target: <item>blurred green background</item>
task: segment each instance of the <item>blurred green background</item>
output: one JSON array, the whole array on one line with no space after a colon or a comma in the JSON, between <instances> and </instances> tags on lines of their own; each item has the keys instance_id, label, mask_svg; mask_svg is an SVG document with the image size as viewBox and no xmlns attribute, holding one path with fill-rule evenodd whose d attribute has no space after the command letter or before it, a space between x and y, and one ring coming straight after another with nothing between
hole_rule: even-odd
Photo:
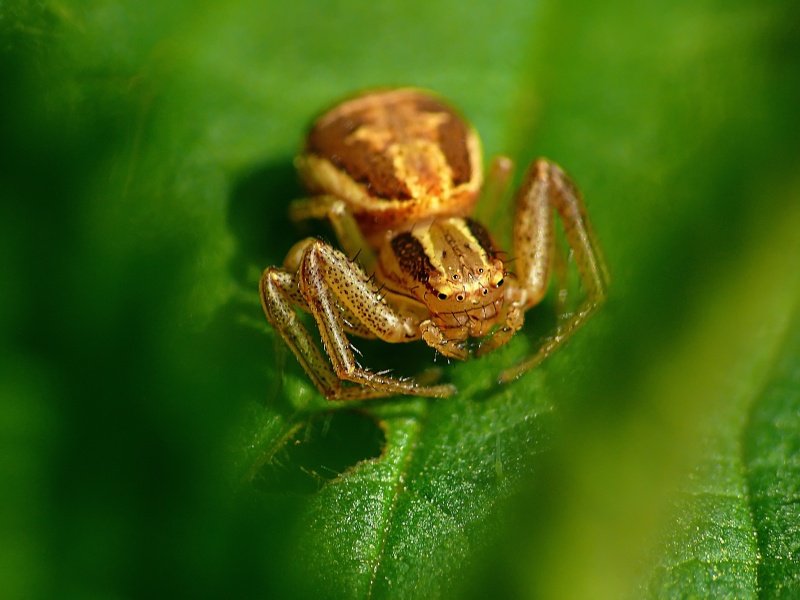
<instances>
[{"instance_id":1,"label":"blurred green background","mask_svg":"<svg viewBox=\"0 0 800 600\"><path fill-rule=\"evenodd\" d=\"M792 1L676 1L660 6L632 2L404 2L23 1L0 3L0 274L0 476L0 598L255 597L759 598L800 596L800 317L800 12ZM454 400L378 402L355 411L325 404L264 322L256 291L260 269L279 262L300 234L286 219L285 202L300 193L291 162L311 118L345 94L381 85L414 85L442 92L471 119L483 138L486 156L504 152L521 165L541 154L558 161L579 181L613 276L610 302L595 319L542 368L500 389L493 376L522 357L545 331L551 304L540 310L509 348L478 362L443 367L444 377L464 391ZM417 346L365 345L370 364L392 364L409 374L421 371L434 356Z\"/></svg>"}]
</instances>

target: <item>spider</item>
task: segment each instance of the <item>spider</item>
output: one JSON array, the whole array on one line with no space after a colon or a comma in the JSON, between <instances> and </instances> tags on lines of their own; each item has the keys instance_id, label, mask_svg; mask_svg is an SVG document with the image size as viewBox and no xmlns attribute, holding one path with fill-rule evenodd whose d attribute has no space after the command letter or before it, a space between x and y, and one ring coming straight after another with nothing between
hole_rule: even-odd
<instances>
[{"instance_id":1,"label":"spider","mask_svg":"<svg viewBox=\"0 0 800 600\"><path fill-rule=\"evenodd\" d=\"M291 220L328 219L342 250L316 238L303 239L290 250L282 267L268 267L260 279L260 298L267 318L293 352L320 392L329 400L356 400L402 394L435 397L449 396L458 390L451 384L428 385L367 370L356 361L348 334L395 343L422 340L446 357L461 360L487 354L506 344L523 325L525 311L543 300L555 262L565 260L555 240L555 214L559 216L586 293L580 305L530 357L501 374L500 381L508 381L533 368L565 342L605 300L608 273L593 235L580 193L560 167L544 158L532 162L517 196L513 229L514 273L510 272L508 255L500 250L486 227L469 217L483 185L481 144L475 130L437 95L414 88L370 91L342 102L315 120L303 150L294 163L311 195L290 203ZM490 168L490 195L500 195L512 167L509 158L497 157ZM297 309L311 313L319 329L326 358L298 316ZM480 338L471 351L469 338Z\"/></svg>"}]
</instances>

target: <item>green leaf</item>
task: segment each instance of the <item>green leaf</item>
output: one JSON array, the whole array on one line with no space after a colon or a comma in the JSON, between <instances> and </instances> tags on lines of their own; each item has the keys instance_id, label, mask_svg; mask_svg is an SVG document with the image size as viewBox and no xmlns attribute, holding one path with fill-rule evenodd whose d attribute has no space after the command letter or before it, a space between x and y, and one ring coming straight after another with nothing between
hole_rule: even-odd
<instances>
[{"instance_id":1,"label":"green leaf","mask_svg":"<svg viewBox=\"0 0 800 600\"><path fill-rule=\"evenodd\" d=\"M798 475L798 443L800 432L797 421L800 408L800 316L798 312L763 388L753 397L734 398L728 416L717 421L705 437L700 459L677 498L674 524L666 542L666 551L659 561L648 584L649 598L710 597L755 598L764 593L767 597L791 598L800 594L800 573L798 555L800 548L800 479Z\"/></svg>"},{"instance_id":2,"label":"green leaf","mask_svg":"<svg viewBox=\"0 0 800 600\"><path fill-rule=\"evenodd\" d=\"M0 163L0 326L2 462L0 597L231 596L304 597L791 598L798 592L798 358L800 283L799 15L792 2L676 2L653 7L627 0L612 5L587 2L262 2L57 0L5 4L0 10L0 134L7 156ZM324 401L263 319L256 289L261 269L280 262L297 238L320 230L297 231L288 221L284 206L300 193L291 162L312 116L359 88L410 84L442 92L476 125L488 156L505 152L522 168L540 154L562 163L582 189L613 278L609 304L554 357L510 386L495 386L497 373L523 358L552 325L552 299L530 312L525 331L500 352L470 363L434 365L461 393L448 400L391 399L348 406ZM367 366L427 377L435 355L423 346L358 343Z\"/></svg>"},{"instance_id":3,"label":"green leaf","mask_svg":"<svg viewBox=\"0 0 800 600\"><path fill-rule=\"evenodd\" d=\"M750 498L749 505L758 544L758 579L760 590L775 590L775 595L789 597L800 593L800 573L798 569L800 546L800 433L797 423L800 407L800 325L796 322L782 355L764 390L753 407L745 438L745 461Z\"/></svg>"},{"instance_id":4,"label":"green leaf","mask_svg":"<svg viewBox=\"0 0 800 600\"><path fill-rule=\"evenodd\" d=\"M325 595L327 590L347 590L344 595L356 597L393 595L398 589L433 597L451 594L475 548L496 536L492 525L503 502L530 471L530 459L545 447L553 408L536 399L505 394L502 403L465 401L430 403L419 401L403 407L384 407L376 410L386 429L386 450L379 460L361 463L325 487L313 503L310 528L300 539L298 554L304 547L310 563L302 566L319 582L315 592Z\"/></svg>"}]
</instances>

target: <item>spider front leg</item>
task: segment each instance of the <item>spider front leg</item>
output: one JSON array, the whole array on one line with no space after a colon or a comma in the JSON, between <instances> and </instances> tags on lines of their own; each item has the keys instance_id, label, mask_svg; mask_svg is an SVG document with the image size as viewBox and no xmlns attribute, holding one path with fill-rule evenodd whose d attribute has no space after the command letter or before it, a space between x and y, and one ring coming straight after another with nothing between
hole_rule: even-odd
<instances>
[{"instance_id":1,"label":"spider front leg","mask_svg":"<svg viewBox=\"0 0 800 600\"><path fill-rule=\"evenodd\" d=\"M267 318L292 350L317 387L330 400L357 400L401 394L438 397L452 395L457 390L451 385L422 386L407 380L402 380L371 372L356 363L345 330L370 333L390 343L419 339L419 321L417 317L400 313L387 304L376 285L360 266L349 259L343 253L318 240L310 239L303 243L298 269L295 274L276 268L268 268L261 277L261 300ZM316 320L330 363L325 359L313 339L296 314L294 306L308 309ZM344 387L343 379L355 383L355 387Z\"/></svg>"},{"instance_id":2,"label":"spider front leg","mask_svg":"<svg viewBox=\"0 0 800 600\"><path fill-rule=\"evenodd\" d=\"M513 231L514 250L517 261L518 304L528 309L540 302L546 292L555 258L555 253L560 251L555 244L555 215L560 216L567 241L572 251L586 295L576 312L568 317L534 354L518 365L503 372L499 380L506 381L514 379L539 364L572 336L589 318L605 300L609 276L599 248L595 240L580 193L559 166L545 159L538 159L531 165L519 194Z\"/></svg>"},{"instance_id":3,"label":"spider front leg","mask_svg":"<svg viewBox=\"0 0 800 600\"><path fill-rule=\"evenodd\" d=\"M478 358L494 351L507 343L522 326L524 321L524 313L520 306L516 304L512 304L507 313L506 318L502 325L488 337L481 341L475 353Z\"/></svg>"},{"instance_id":4,"label":"spider front leg","mask_svg":"<svg viewBox=\"0 0 800 600\"><path fill-rule=\"evenodd\" d=\"M467 360L469 357L469 351L463 344L466 334L465 330L462 339L453 339L445 335L444 331L430 319L426 319L421 323L420 328L422 335L422 339L431 347L444 356L460 360Z\"/></svg>"}]
</instances>

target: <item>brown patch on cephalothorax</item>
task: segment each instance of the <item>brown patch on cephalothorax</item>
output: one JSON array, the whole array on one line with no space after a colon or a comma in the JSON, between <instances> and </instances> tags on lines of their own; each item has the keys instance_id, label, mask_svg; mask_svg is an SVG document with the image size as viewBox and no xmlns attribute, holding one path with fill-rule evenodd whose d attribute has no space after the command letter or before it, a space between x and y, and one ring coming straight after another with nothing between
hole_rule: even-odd
<instances>
[{"instance_id":1,"label":"brown patch on cephalothorax","mask_svg":"<svg viewBox=\"0 0 800 600\"><path fill-rule=\"evenodd\" d=\"M431 260L420 241L411 233L407 232L396 235L391 242L393 252L402 271L410 276L415 281L422 283L427 283L435 269Z\"/></svg>"},{"instance_id":2,"label":"brown patch on cephalothorax","mask_svg":"<svg viewBox=\"0 0 800 600\"><path fill-rule=\"evenodd\" d=\"M467 227L471 233L486 252L489 258L495 258L498 252L497 246L487 228L480 223L470 218L465 218L464 221Z\"/></svg>"},{"instance_id":3,"label":"brown patch on cephalothorax","mask_svg":"<svg viewBox=\"0 0 800 600\"><path fill-rule=\"evenodd\" d=\"M396 235L391 241L391 246L398 263L402 271L410 276L416 281L422 283L428 283L431 274L435 269L423 246L418 239L408 232Z\"/></svg>"}]
</instances>

